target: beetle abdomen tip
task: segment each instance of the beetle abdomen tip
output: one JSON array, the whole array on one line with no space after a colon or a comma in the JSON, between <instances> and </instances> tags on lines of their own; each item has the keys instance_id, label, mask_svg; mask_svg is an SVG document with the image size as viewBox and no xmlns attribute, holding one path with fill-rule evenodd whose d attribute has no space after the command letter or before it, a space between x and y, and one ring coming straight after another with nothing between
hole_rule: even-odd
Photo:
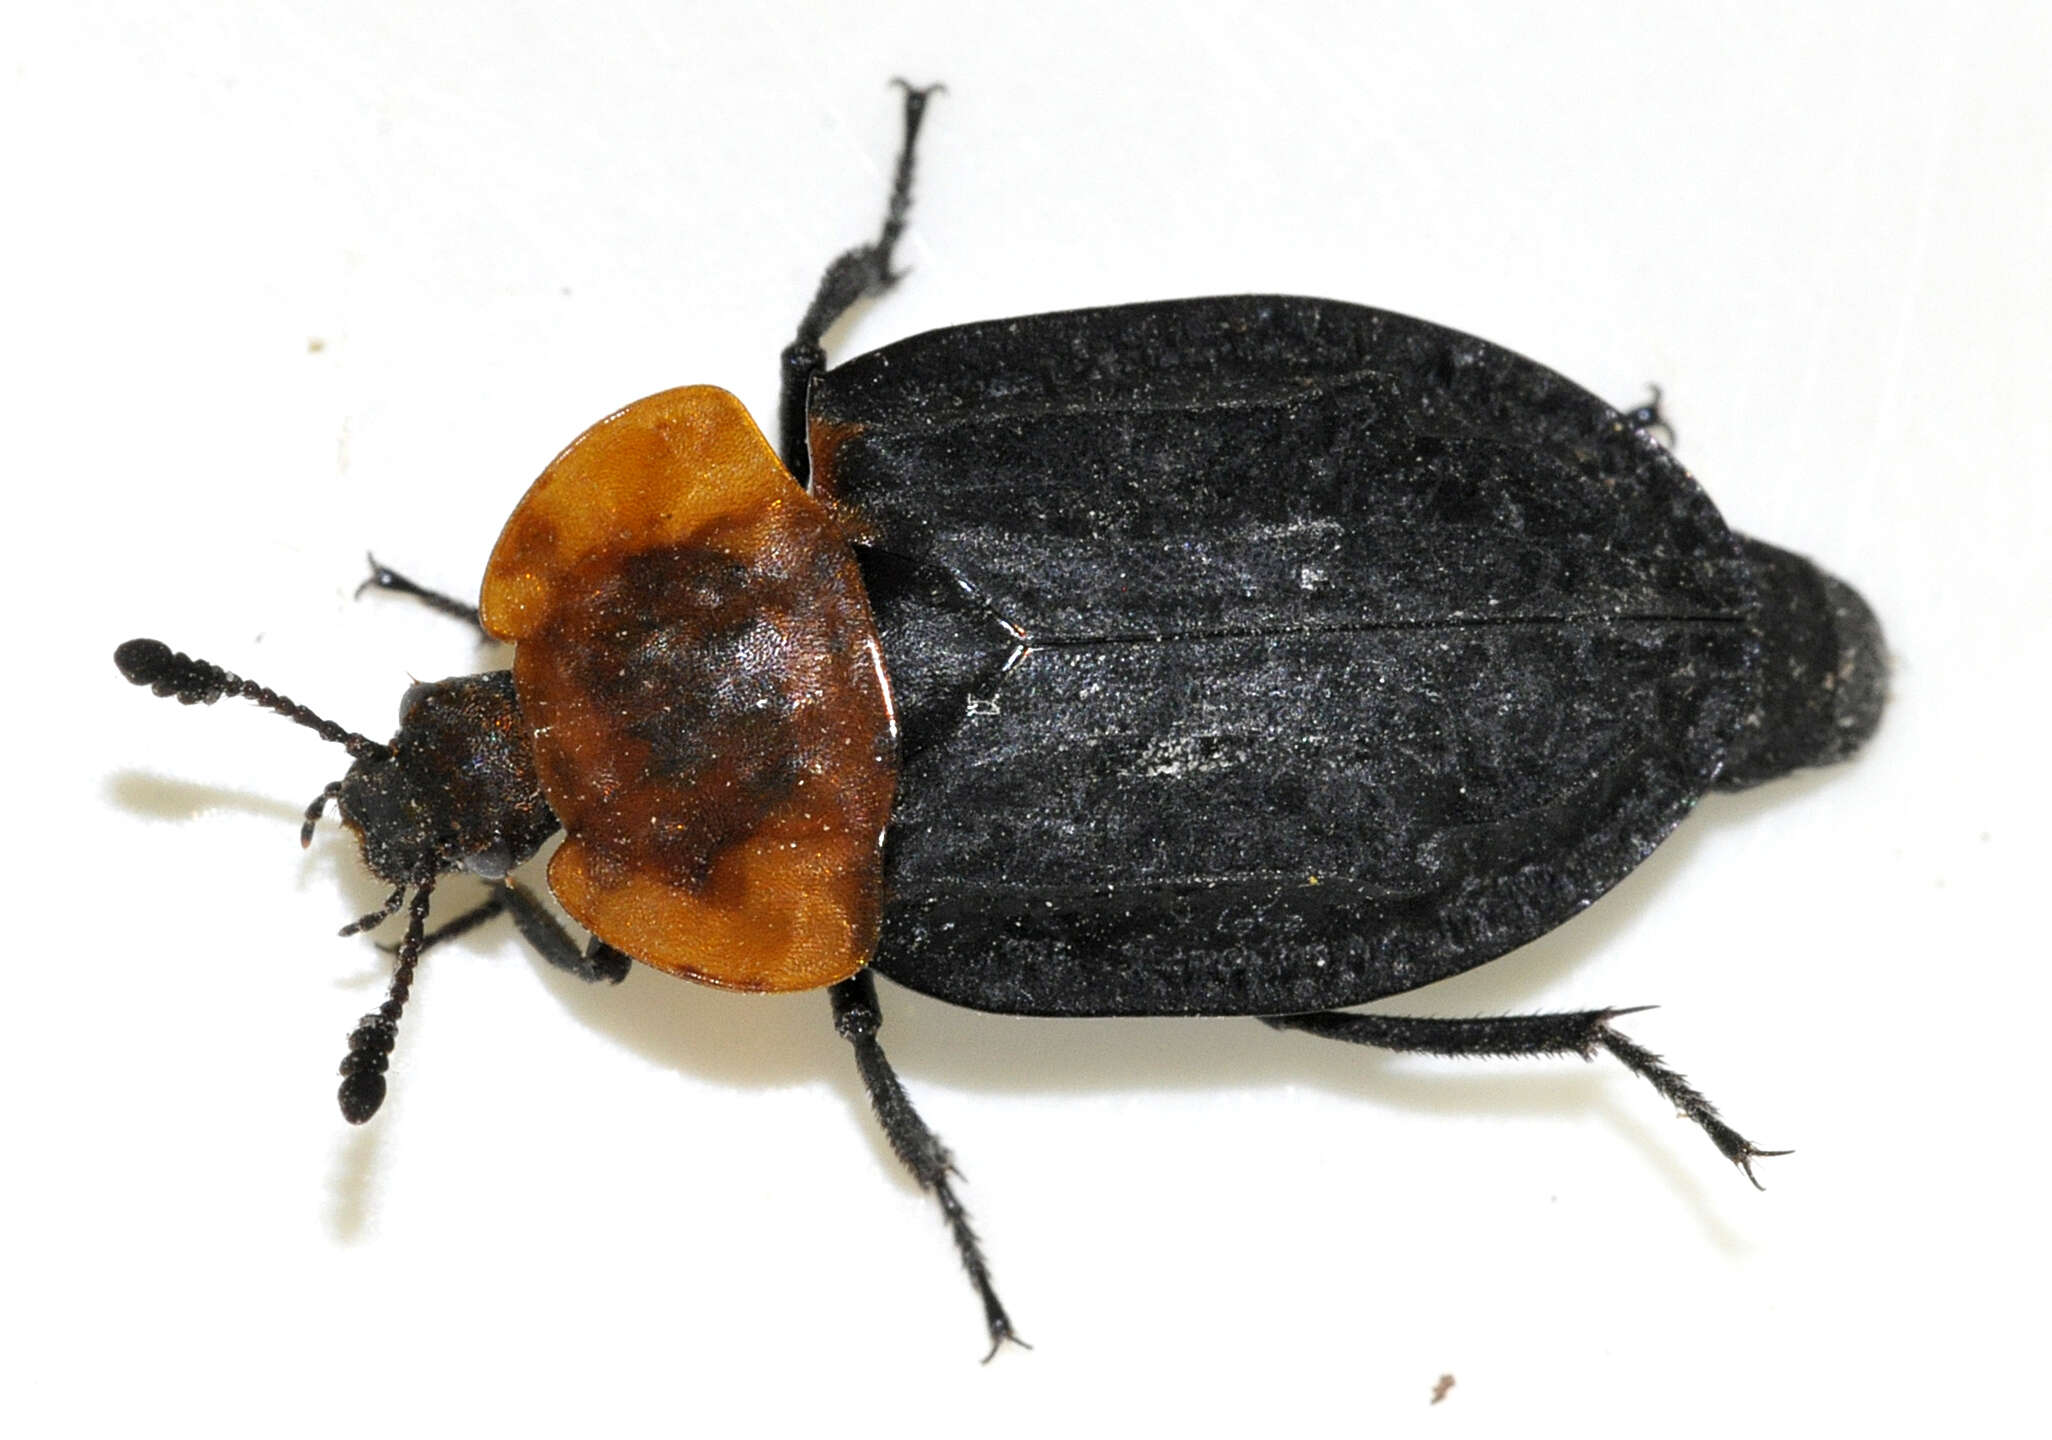
<instances>
[{"instance_id":1,"label":"beetle abdomen tip","mask_svg":"<svg viewBox=\"0 0 2052 1440\"><path fill-rule=\"evenodd\" d=\"M1722 789L1743 789L1801 768L1836 763L1852 756L1877 730L1886 703L1889 659L1881 629L1872 609L1858 593L1805 558L1747 537L1740 540L1759 595L1752 624L1760 645L1758 703L1734 741L1717 784Z\"/></svg>"},{"instance_id":2,"label":"beetle abdomen tip","mask_svg":"<svg viewBox=\"0 0 2052 1440\"><path fill-rule=\"evenodd\" d=\"M1857 591L1828 573L1820 573L1840 647L1839 664L1833 688L1833 730L1837 747L1818 763L1849 758L1877 731L1887 701L1890 660L1880 624L1871 607Z\"/></svg>"}]
</instances>

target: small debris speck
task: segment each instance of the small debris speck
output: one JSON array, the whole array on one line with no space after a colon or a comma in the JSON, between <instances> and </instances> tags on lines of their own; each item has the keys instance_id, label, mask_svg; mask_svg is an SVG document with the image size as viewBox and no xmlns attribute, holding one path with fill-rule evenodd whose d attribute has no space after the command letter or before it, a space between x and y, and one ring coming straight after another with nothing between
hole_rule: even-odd
<instances>
[{"instance_id":1,"label":"small debris speck","mask_svg":"<svg viewBox=\"0 0 2052 1440\"><path fill-rule=\"evenodd\" d=\"M1455 1383L1455 1377L1450 1373L1440 1375L1434 1386L1430 1404L1437 1405L1443 1401Z\"/></svg>"}]
</instances>

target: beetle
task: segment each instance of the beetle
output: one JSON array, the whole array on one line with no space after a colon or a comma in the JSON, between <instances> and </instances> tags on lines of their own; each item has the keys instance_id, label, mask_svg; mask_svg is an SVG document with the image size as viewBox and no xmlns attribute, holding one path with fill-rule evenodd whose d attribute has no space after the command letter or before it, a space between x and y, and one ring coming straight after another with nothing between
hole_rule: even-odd
<instances>
[{"instance_id":1,"label":"beetle","mask_svg":"<svg viewBox=\"0 0 2052 1440\"><path fill-rule=\"evenodd\" d=\"M698 386L652 395L600 421L551 462L506 522L473 607L373 561L369 586L413 596L516 646L511 669L412 686L389 743L345 730L284 696L154 640L129 640L114 657L125 678L190 705L241 695L345 746L353 764L306 809L302 844L332 805L390 896L345 935L407 911L387 1000L350 1034L338 1101L352 1124L374 1115L421 954L501 912L550 964L617 984L634 964L752 992L824 989L890 1146L942 1211L997 1348L1016 1336L954 1185L949 1152L918 1116L880 1046L876 975L959 1006L1021 1016L1242 1016L1355 1044L1455 1055L1612 1054L1693 1119L1745 1174L1762 1154L1679 1074L1614 1028L1620 1009L1491 1018L1398 1017L1348 1010L1484 964L1560 925L1641 863L1702 796L1848 757L1875 731L1885 702L1887 657L1875 615L1852 589L1802 558L1734 533L1657 439L1658 402L1624 413L1530 360L1444 327L1352 304L1274 295L1167 301L963 325L909 338L829 368L821 338L850 305L891 289L929 90L905 86L902 142L880 233L831 264L784 357L776 450L727 392ZM590 938L581 945L515 872L561 830L548 886ZM489 898L430 932L430 896L457 871L488 883Z\"/></svg>"}]
</instances>

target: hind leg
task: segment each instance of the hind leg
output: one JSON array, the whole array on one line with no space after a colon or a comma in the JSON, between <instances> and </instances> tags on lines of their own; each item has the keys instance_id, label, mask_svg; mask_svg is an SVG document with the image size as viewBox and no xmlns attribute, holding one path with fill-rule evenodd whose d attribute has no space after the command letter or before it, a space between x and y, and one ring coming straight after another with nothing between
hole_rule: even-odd
<instances>
[{"instance_id":1,"label":"hind leg","mask_svg":"<svg viewBox=\"0 0 2052 1440\"><path fill-rule=\"evenodd\" d=\"M1725 1157L1738 1165L1759 1189L1750 1164L1754 1158L1790 1153L1758 1149L1726 1123L1707 1099L1660 1059L1613 1029L1609 1021L1635 1010L1611 1010L1467 1019L1449 1019L1341 1012L1325 1012L1263 1018L1273 1028L1299 1030L1332 1039L1387 1049L1455 1056L1530 1056L1574 1053L1590 1059L1598 1049L1607 1051L1672 1102L1681 1113L1701 1126Z\"/></svg>"}]
</instances>

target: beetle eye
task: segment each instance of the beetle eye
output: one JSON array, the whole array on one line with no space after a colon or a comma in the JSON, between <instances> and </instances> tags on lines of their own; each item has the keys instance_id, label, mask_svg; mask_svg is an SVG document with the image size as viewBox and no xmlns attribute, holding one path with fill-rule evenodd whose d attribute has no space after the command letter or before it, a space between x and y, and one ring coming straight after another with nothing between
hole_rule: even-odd
<instances>
[{"instance_id":1,"label":"beetle eye","mask_svg":"<svg viewBox=\"0 0 2052 1440\"><path fill-rule=\"evenodd\" d=\"M412 684L402 695L398 708L400 722L403 726L409 713L418 702L425 698L427 694L435 688L429 681Z\"/></svg>"}]
</instances>

